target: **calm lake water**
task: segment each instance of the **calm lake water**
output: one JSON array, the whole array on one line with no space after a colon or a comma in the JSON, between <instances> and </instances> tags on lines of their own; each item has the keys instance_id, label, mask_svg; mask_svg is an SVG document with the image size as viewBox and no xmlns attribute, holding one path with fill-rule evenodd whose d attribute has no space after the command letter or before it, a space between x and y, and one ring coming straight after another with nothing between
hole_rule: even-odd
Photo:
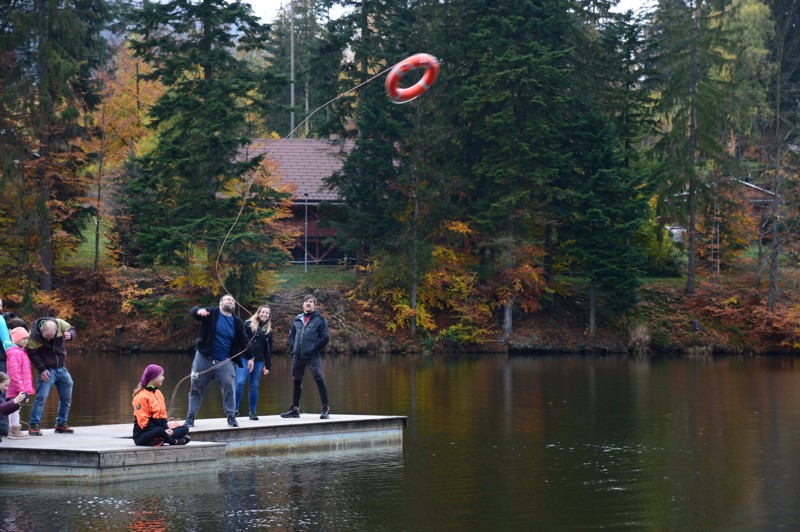
<instances>
[{"instance_id":1,"label":"calm lake water","mask_svg":"<svg viewBox=\"0 0 800 532\"><path fill-rule=\"evenodd\" d=\"M488 356L333 358L324 360L333 413L408 415L403 445L374 449L286 455L270 454L226 458L219 472L95 487L0 486L1 530L194 530L274 528L304 530L573 530L597 529L664 530L707 529L711 530L800 529L800 361L790 358L749 358L636 360L624 357L538 356ZM71 353L67 362L76 383L70 425L131 422L130 393L146 364L157 363L166 368L165 395L170 402L175 384L189 372L191 356L165 354L118 357L102 354ZM263 379L258 413L275 414L286 409L292 397L288 358L276 357L271 375ZM220 395L212 383L199 417L222 417ZM301 410L318 412L317 390L307 376ZM178 386L171 414L185 418L189 383ZM45 409L43 425L52 426L56 409L54 395Z\"/></svg>"}]
</instances>

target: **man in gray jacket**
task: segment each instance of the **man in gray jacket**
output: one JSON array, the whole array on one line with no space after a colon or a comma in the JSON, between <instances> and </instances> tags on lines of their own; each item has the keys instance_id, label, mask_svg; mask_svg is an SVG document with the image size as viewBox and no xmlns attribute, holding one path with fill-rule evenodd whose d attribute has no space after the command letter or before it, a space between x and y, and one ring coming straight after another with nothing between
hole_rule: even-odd
<instances>
[{"instance_id":1,"label":"man in gray jacket","mask_svg":"<svg viewBox=\"0 0 800 532\"><path fill-rule=\"evenodd\" d=\"M317 299L312 295L306 295L303 301L303 312L294 318L289 335L288 346L292 356L291 372L294 386L292 404L289 411L281 414L281 418L300 418L299 405L302 389L302 382L306 368L309 369L317 385L322 405L321 419L329 419L329 410L328 393L323 374L320 353L329 341L328 322L316 309Z\"/></svg>"}]
</instances>

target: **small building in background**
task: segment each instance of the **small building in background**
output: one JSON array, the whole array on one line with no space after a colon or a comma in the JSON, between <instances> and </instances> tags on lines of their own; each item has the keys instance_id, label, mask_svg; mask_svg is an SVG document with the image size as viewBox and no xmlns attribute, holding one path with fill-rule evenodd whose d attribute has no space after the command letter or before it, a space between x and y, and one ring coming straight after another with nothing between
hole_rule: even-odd
<instances>
[{"instance_id":1,"label":"small building in background","mask_svg":"<svg viewBox=\"0 0 800 532\"><path fill-rule=\"evenodd\" d=\"M325 185L324 180L341 170L346 157L353 150L354 142L350 140L342 141L318 139L255 139L245 152L248 158L264 154L275 167L274 173L278 175L283 183L294 186L292 201L292 217L289 222L300 234L292 252L292 262L302 264L306 261L305 253L308 252L308 264L334 264L339 263L346 258L327 240L336 234L332 227L325 227L324 212L320 207L322 203L333 205L342 202L338 192L330 189Z\"/></svg>"}]
</instances>

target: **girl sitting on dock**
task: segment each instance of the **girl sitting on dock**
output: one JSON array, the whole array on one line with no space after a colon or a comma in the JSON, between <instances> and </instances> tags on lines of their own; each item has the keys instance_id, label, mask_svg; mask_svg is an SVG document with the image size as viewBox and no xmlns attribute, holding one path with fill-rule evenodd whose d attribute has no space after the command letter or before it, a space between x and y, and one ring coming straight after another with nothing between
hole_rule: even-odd
<instances>
[{"instance_id":1,"label":"girl sitting on dock","mask_svg":"<svg viewBox=\"0 0 800 532\"><path fill-rule=\"evenodd\" d=\"M133 438L136 446L159 446L165 443L172 445L185 445L192 440L188 437L189 427L184 425L171 428L167 418L167 413L165 399L158 387L162 385L165 377L163 368L152 363L145 369L138 385L134 390L132 405L134 410L135 420L133 428Z\"/></svg>"}]
</instances>

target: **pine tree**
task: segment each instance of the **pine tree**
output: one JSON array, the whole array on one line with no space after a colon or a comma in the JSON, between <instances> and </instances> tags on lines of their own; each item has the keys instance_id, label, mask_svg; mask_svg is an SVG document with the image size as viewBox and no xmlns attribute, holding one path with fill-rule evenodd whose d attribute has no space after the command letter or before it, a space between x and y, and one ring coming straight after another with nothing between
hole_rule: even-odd
<instances>
[{"instance_id":1,"label":"pine tree","mask_svg":"<svg viewBox=\"0 0 800 532\"><path fill-rule=\"evenodd\" d=\"M723 161L726 156L722 144L724 134L725 112L721 103L725 83L717 75L726 61L722 53L725 48L725 35L720 13L710 3L703 0L661 0L653 13L651 23L651 64L656 74L649 79L653 91L658 93L657 108L661 125L660 137L654 151L661 164L663 180L661 197L671 202L673 210L687 212L688 264L686 292L690 294L695 292L697 230L697 205L705 191L704 175L711 169L715 161Z\"/></svg>"},{"instance_id":2,"label":"pine tree","mask_svg":"<svg viewBox=\"0 0 800 532\"><path fill-rule=\"evenodd\" d=\"M128 185L125 199L133 228L134 247L140 249L139 264L172 264L187 269L192 265L195 250L205 250L207 268L216 270L217 255L224 249L223 264L230 263L232 271L239 271L243 287L250 286L251 272L262 261L272 238L261 234L258 220L265 216L256 205L267 206L274 217L279 212L278 203L287 196L268 188L246 187L261 159L242 160L240 150L250 142L248 113L262 109L266 76L237 53L263 50L266 45L268 27L258 22L247 3L218 0L173 0L162 4L150 3L134 14L131 44L136 55L151 66L146 78L160 81L167 90L150 110L151 126L157 131L156 146L140 159L133 178ZM247 194L244 211L236 223L243 194ZM222 244L230 230L226 247Z\"/></svg>"},{"instance_id":3,"label":"pine tree","mask_svg":"<svg viewBox=\"0 0 800 532\"><path fill-rule=\"evenodd\" d=\"M572 75L576 96L569 112L568 133L571 156L570 169L557 184L567 193L552 206L562 209L557 237L565 245L564 251L588 279L590 287L589 332L593 333L596 326L597 291L605 295L605 309L611 313L626 310L636 303L636 290L640 283L643 253L635 244L635 238L646 222L648 193L643 172L635 146L646 130L646 99L636 79L642 72L637 58L641 50L641 27L625 15L614 15L601 8L594 7L583 13L584 27L574 48L576 65Z\"/></svg>"},{"instance_id":4,"label":"pine tree","mask_svg":"<svg viewBox=\"0 0 800 532\"><path fill-rule=\"evenodd\" d=\"M795 148L799 139L797 93L800 88L800 34L797 27L800 22L800 5L792 1L775 0L767 3L771 9L775 32L771 42L769 60L775 67L767 85L768 110L763 111L760 127L761 140L758 145L768 161L769 188L774 192L773 201L768 214L770 238L769 260L770 266L767 308L774 310L778 295L779 260L781 251L787 240L788 228L780 222L783 206L789 191L787 177L797 171Z\"/></svg>"},{"instance_id":5,"label":"pine tree","mask_svg":"<svg viewBox=\"0 0 800 532\"><path fill-rule=\"evenodd\" d=\"M346 202L339 212L335 223L338 232L339 246L356 259L359 265L365 265L376 250L385 249L395 240L400 228L396 213L405 211L406 200L397 183L401 170L397 163L402 163L400 144L408 126L392 113L391 105L386 98L382 84L377 81L362 86L350 101L340 104L336 109L340 121L339 134L355 137L356 145L340 172L328 179L328 185L336 189ZM405 20L408 14L402 7L405 2L383 1L357 2L352 12L338 21L335 28L339 35L329 36L329 42L335 42L353 49L353 60L345 66L341 77L340 92L345 92L368 80L395 62L405 51L401 35L395 34L395 26ZM355 119L355 129L349 126L351 118Z\"/></svg>"},{"instance_id":6,"label":"pine tree","mask_svg":"<svg viewBox=\"0 0 800 532\"><path fill-rule=\"evenodd\" d=\"M519 255L518 251L529 248L547 221L545 206L560 192L551 186L568 165L568 153L565 147L564 115L572 97L568 84L570 34L577 30L567 2L501 2L461 3L464 12L465 58L459 69L462 84L455 97L463 101L459 114L464 166L471 183L467 189L470 203L468 210L483 237L483 277L494 280L499 301L503 308L503 336L512 333L513 287L505 286L511 277L504 273L513 270L522 262L535 263L537 257Z\"/></svg>"}]
</instances>

